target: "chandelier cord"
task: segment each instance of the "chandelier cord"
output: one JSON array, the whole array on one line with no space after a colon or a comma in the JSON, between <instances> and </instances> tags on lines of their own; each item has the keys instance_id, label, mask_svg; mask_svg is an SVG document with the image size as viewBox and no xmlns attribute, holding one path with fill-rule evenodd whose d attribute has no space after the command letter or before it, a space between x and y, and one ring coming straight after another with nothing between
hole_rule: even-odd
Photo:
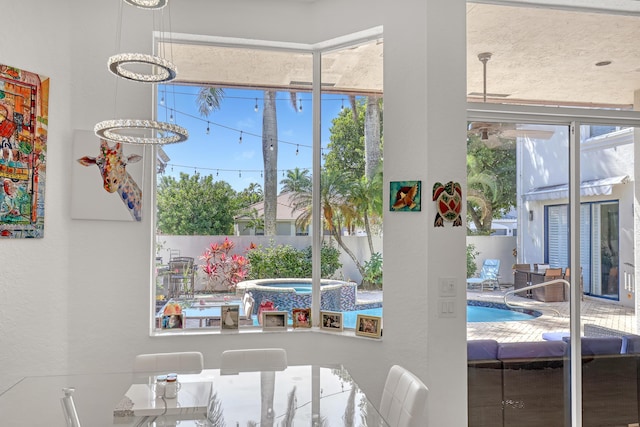
<instances>
[{"instance_id":1,"label":"chandelier cord","mask_svg":"<svg viewBox=\"0 0 640 427\"><path fill-rule=\"evenodd\" d=\"M123 10L124 3L120 0L118 10L118 14L116 26L115 52L119 52L121 50L122 32ZM119 84L118 80L119 80L118 76L114 75L115 83L114 91L113 104L112 116L115 120L116 116L117 108L118 90Z\"/></svg>"}]
</instances>

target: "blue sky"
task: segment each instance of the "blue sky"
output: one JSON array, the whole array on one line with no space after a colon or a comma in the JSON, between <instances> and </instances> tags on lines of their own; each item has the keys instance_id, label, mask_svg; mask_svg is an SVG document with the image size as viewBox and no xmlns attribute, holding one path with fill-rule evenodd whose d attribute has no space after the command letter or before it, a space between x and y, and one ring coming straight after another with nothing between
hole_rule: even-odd
<instances>
[{"instance_id":1,"label":"blue sky","mask_svg":"<svg viewBox=\"0 0 640 427\"><path fill-rule=\"evenodd\" d=\"M196 100L199 87L187 86L158 86L158 120L170 122L173 113L173 122L189 130L189 140L180 144L172 144L162 147L170 158L165 174L178 177L181 172L192 174L196 171L202 175L213 175L214 179L227 181L236 191L240 191L253 182L263 185L262 141L263 90L226 89L220 109L213 112L207 117L202 117L198 111ZM279 181L288 170L296 167L312 170L312 101L310 92L298 92L298 107L302 101L302 111L292 106L288 92L278 92L276 99L279 147L278 158ZM349 107L348 97L341 95L323 95L322 118L322 146L326 147L329 141L329 129L332 121L340 112L342 106ZM257 113L254 109L257 102L258 108ZM242 132L242 143L238 142Z\"/></svg>"}]
</instances>

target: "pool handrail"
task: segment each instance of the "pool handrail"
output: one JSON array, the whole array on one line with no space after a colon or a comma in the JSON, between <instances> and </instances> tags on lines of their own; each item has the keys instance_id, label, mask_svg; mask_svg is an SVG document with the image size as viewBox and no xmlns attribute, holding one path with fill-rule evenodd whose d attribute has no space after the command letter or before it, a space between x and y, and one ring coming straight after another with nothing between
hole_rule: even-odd
<instances>
[{"instance_id":1,"label":"pool handrail","mask_svg":"<svg viewBox=\"0 0 640 427\"><path fill-rule=\"evenodd\" d=\"M507 307L512 308L522 308L531 309L531 307L524 306L520 305L510 304L507 300L508 296L512 295L519 292L526 291L542 287L553 284L560 283L564 284L570 287L570 282L564 279L554 279L549 281L527 286L522 288L510 290L506 292L503 297L504 303ZM545 309L549 310L553 312L558 316L562 316L560 312L552 308L546 307L542 308L536 304L536 310Z\"/></svg>"}]
</instances>

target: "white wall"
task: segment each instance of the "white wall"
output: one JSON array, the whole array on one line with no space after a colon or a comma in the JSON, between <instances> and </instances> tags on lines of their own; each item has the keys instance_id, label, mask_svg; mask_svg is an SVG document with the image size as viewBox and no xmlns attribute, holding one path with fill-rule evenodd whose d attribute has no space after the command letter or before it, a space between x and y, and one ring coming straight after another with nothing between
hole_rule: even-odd
<instances>
[{"instance_id":1,"label":"white wall","mask_svg":"<svg viewBox=\"0 0 640 427\"><path fill-rule=\"evenodd\" d=\"M475 250L480 253L476 257L477 274L479 274L484 261L487 259L500 259L499 280L500 284L513 284L513 273L512 266L515 262L513 255L513 251L517 246L517 241L515 236L467 236L466 240L467 244L471 244L475 245Z\"/></svg>"},{"instance_id":2,"label":"white wall","mask_svg":"<svg viewBox=\"0 0 640 427\"><path fill-rule=\"evenodd\" d=\"M385 272L385 310L384 337L381 341L311 333L154 337L149 336L152 242L151 209L144 209L142 223L69 219L72 133L74 129L92 129L96 122L115 117L149 118L152 114L151 86L118 81L105 70L108 56L125 51L150 52L152 23L145 11L125 6L120 49L115 46L119 2L115 0L2 1L1 62L51 76L51 84L45 231L45 239L3 241L4 264L0 281L0 372L6 379L29 373L54 373L122 370L129 366L136 353L175 350L202 350L207 367L217 366L221 350L240 347L281 346L288 350L290 363L344 363L374 401L378 401L386 373L391 364L399 363L414 371L430 387L429 424L433 426L460 426L466 423L466 361L464 227L433 228L434 207L428 202L421 213L386 213L384 234ZM191 0L171 3L172 31L306 43L317 42L384 24L385 68L385 180L421 179L426 190L437 181L459 181L465 186L465 3L430 0L366 0L307 2L249 0L229 1ZM453 318L438 318L438 277L454 277L459 284L455 302L460 315ZM146 152L145 205L150 203L151 158ZM106 323L106 315L115 311L123 324ZM112 106L117 92L117 110Z\"/></svg>"},{"instance_id":3,"label":"white wall","mask_svg":"<svg viewBox=\"0 0 640 427\"><path fill-rule=\"evenodd\" d=\"M196 265L204 263L198 258L210 244L223 241L226 236L170 236L166 235L161 237L162 247L156 254L163 257L163 262L167 263L170 258L170 250L179 250L180 256L194 257ZM246 250L252 243L266 248L272 245L289 245L297 249L304 249L312 245L312 236L279 236L275 238L267 236L229 236L229 239L235 243L235 249L231 252L244 255ZM343 266L335 272L335 277L360 284L362 277L354 262L334 240L331 244L340 251L339 261ZM342 240L360 261L363 264L370 259L370 252L366 236L343 236ZM382 253L382 238L375 235L372 239L375 251ZM324 241L329 244L328 236Z\"/></svg>"}]
</instances>

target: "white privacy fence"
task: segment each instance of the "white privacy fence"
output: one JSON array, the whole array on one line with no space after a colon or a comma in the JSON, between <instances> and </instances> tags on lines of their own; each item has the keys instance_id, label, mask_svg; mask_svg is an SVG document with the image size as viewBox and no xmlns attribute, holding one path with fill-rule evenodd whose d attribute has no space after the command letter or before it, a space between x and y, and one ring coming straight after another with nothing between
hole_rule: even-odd
<instances>
[{"instance_id":1,"label":"white privacy fence","mask_svg":"<svg viewBox=\"0 0 640 427\"><path fill-rule=\"evenodd\" d=\"M156 256L162 258L162 263L167 263L172 256L193 257L196 265L202 264L200 257L208 246L214 243L222 243L226 237L236 245L231 253L243 255L252 243L259 246L267 247L271 245L289 245L297 249L304 249L312 244L312 236L186 236L158 235ZM353 261L333 240L332 245L340 250L340 261L343 267L335 273L338 278L347 281L361 282L362 278ZM366 236L342 236L343 241L356 256L362 265L371 258ZM382 237L373 237L374 249L382 254ZM329 238L325 235L325 242L329 244ZM203 278L203 274L199 274L199 278L196 282ZM198 282L195 287L198 289Z\"/></svg>"}]
</instances>

